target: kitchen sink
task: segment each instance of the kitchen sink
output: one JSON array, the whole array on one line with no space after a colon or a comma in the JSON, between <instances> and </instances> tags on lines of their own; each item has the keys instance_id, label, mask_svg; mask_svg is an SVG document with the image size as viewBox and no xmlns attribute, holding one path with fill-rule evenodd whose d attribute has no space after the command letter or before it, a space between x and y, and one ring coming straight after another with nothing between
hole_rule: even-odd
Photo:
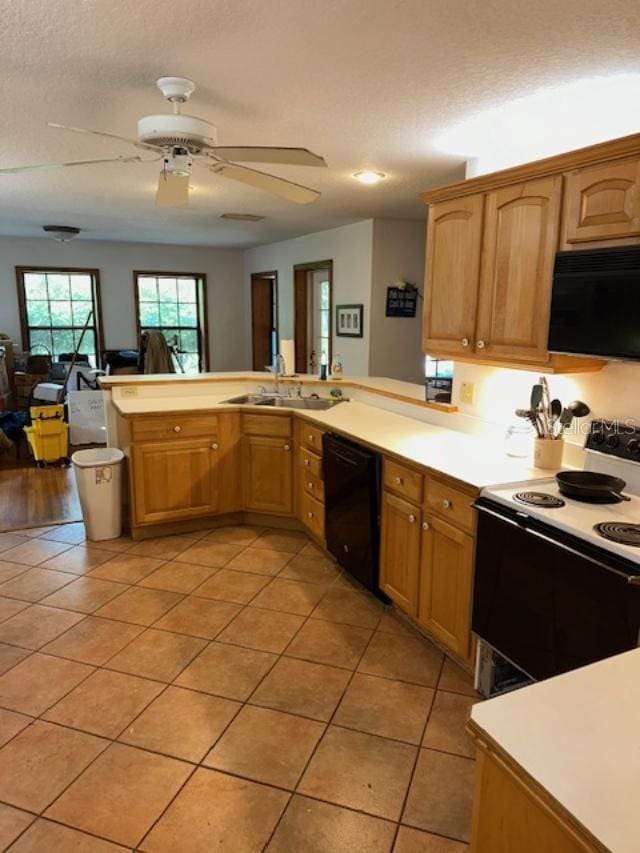
<instances>
[{"instance_id":1,"label":"kitchen sink","mask_svg":"<svg viewBox=\"0 0 640 853\"><path fill-rule=\"evenodd\" d=\"M273 397L257 394L247 394L228 399L225 402L229 404L262 406L273 407L282 407L301 410L327 410L344 401L343 399L330 400L315 398L303 398Z\"/></svg>"}]
</instances>

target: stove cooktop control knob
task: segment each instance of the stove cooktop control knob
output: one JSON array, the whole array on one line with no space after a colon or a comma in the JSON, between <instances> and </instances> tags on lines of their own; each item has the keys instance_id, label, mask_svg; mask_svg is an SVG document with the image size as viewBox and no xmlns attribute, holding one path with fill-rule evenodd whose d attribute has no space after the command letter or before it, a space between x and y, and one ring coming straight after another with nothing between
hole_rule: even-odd
<instances>
[{"instance_id":1,"label":"stove cooktop control knob","mask_svg":"<svg viewBox=\"0 0 640 853\"><path fill-rule=\"evenodd\" d=\"M597 445L601 445L605 440L605 436L603 432L599 430L594 430L591 437L593 443Z\"/></svg>"},{"instance_id":2,"label":"stove cooktop control knob","mask_svg":"<svg viewBox=\"0 0 640 853\"><path fill-rule=\"evenodd\" d=\"M627 444L627 448L628 452L635 454L640 454L640 440L637 438L631 438Z\"/></svg>"},{"instance_id":3,"label":"stove cooktop control knob","mask_svg":"<svg viewBox=\"0 0 640 853\"><path fill-rule=\"evenodd\" d=\"M607 436L606 441L607 446L611 448L617 448L620 442L619 436L615 433L612 433Z\"/></svg>"}]
</instances>

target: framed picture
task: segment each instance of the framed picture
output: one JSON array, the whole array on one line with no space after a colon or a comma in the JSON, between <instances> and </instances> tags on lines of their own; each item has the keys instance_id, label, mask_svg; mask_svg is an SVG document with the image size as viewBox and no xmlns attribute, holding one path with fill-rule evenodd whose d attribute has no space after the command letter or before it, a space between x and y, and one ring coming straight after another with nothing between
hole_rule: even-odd
<instances>
[{"instance_id":1,"label":"framed picture","mask_svg":"<svg viewBox=\"0 0 640 853\"><path fill-rule=\"evenodd\" d=\"M340 337L363 337L363 304L352 304L348 305L336 305L336 335Z\"/></svg>"}]
</instances>

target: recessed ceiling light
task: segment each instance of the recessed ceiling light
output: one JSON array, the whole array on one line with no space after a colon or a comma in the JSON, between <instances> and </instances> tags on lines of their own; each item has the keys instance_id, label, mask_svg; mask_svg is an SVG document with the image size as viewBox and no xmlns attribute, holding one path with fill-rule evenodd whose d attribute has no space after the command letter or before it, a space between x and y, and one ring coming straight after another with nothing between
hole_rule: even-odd
<instances>
[{"instance_id":1,"label":"recessed ceiling light","mask_svg":"<svg viewBox=\"0 0 640 853\"><path fill-rule=\"evenodd\" d=\"M265 218L264 216L247 213L223 213L220 217L225 219L239 221L255 222L260 221Z\"/></svg>"},{"instance_id":2,"label":"recessed ceiling light","mask_svg":"<svg viewBox=\"0 0 640 853\"><path fill-rule=\"evenodd\" d=\"M353 177L364 184L370 185L375 184L386 177L385 173L369 170L363 170L354 174Z\"/></svg>"}]
</instances>

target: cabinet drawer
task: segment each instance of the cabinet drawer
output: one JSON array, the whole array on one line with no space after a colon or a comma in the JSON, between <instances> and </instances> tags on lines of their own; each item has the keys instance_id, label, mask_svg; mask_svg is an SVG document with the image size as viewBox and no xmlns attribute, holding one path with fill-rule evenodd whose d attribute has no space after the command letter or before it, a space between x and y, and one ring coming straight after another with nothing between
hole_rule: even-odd
<instances>
[{"instance_id":1,"label":"cabinet drawer","mask_svg":"<svg viewBox=\"0 0 640 853\"><path fill-rule=\"evenodd\" d=\"M303 470L303 472L308 472L317 478L322 479L322 460L319 455L304 448L300 448L299 454L300 466Z\"/></svg>"},{"instance_id":2,"label":"cabinet drawer","mask_svg":"<svg viewBox=\"0 0 640 853\"><path fill-rule=\"evenodd\" d=\"M307 423L303 422L299 426L301 445L322 456L322 441L323 431Z\"/></svg>"},{"instance_id":3,"label":"cabinet drawer","mask_svg":"<svg viewBox=\"0 0 640 853\"><path fill-rule=\"evenodd\" d=\"M318 539L324 540L324 505L309 495L304 491L300 497L300 516L303 523Z\"/></svg>"},{"instance_id":4,"label":"cabinet drawer","mask_svg":"<svg viewBox=\"0 0 640 853\"><path fill-rule=\"evenodd\" d=\"M306 493L320 502L324 503L324 483L320 478L311 473L306 468L300 472L300 476L303 489Z\"/></svg>"},{"instance_id":5,"label":"cabinet drawer","mask_svg":"<svg viewBox=\"0 0 640 853\"><path fill-rule=\"evenodd\" d=\"M423 486L423 475L414 470L387 459L385 459L384 466L384 487L416 503L422 502Z\"/></svg>"},{"instance_id":6,"label":"cabinet drawer","mask_svg":"<svg viewBox=\"0 0 640 853\"><path fill-rule=\"evenodd\" d=\"M475 522L475 511L472 506L473 498L466 494L452 487L438 481L428 478L426 486L426 508L452 523L473 533Z\"/></svg>"},{"instance_id":7,"label":"cabinet drawer","mask_svg":"<svg viewBox=\"0 0 640 853\"><path fill-rule=\"evenodd\" d=\"M246 435L258 435L267 436L286 437L291 435L291 418L287 416L266 415L256 414L244 414L242 417L242 432Z\"/></svg>"},{"instance_id":8,"label":"cabinet drawer","mask_svg":"<svg viewBox=\"0 0 640 853\"><path fill-rule=\"evenodd\" d=\"M172 416L134 418L131 425L132 441L160 440L171 438L187 438L216 435L218 430L218 417L214 415L178 415Z\"/></svg>"}]
</instances>

